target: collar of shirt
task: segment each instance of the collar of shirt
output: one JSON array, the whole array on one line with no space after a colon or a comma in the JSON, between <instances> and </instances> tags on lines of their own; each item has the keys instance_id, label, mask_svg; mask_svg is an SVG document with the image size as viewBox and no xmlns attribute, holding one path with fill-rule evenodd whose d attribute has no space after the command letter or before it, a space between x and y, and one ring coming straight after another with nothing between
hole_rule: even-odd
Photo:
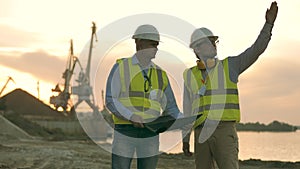
<instances>
[{"instance_id":1,"label":"collar of shirt","mask_svg":"<svg viewBox=\"0 0 300 169\"><path fill-rule=\"evenodd\" d=\"M133 55L132 59L132 63L133 65L138 64L141 68L141 66L136 56L137 55ZM150 64L145 68L148 69L150 68L148 67L154 67L154 64L151 60Z\"/></svg>"}]
</instances>

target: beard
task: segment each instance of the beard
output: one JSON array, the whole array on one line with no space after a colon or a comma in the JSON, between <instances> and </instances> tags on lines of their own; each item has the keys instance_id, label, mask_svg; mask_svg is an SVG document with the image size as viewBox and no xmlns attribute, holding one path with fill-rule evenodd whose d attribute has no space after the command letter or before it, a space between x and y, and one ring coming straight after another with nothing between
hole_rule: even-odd
<instances>
[{"instance_id":1,"label":"beard","mask_svg":"<svg viewBox=\"0 0 300 169\"><path fill-rule=\"evenodd\" d=\"M215 56L217 55L211 55L203 56L202 54L201 58L197 53L196 56L199 60L197 61L201 62L202 59L202 62L205 66L207 68L213 68L216 64L216 60ZM199 67L199 66L197 63L198 67Z\"/></svg>"},{"instance_id":2,"label":"beard","mask_svg":"<svg viewBox=\"0 0 300 169\"><path fill-rule=\"evenodd\" d=\"M206 61L204 60L215 58L217 55L217 50L215 46L209 46L206 48L204 48L200 50L196 51L194 50L195 55L196 53L197 58Z\"/></svg>"},{"instance_id":3,"label":"beard","mask_svg":"<svg viewBox=\"0 0 300 169\"><path fill-rule=\"evenodd\" d=\"M150 49L145 49L137 51L137 54L141 56L150 60L154 58L155 58L156 54L158 50L154 48L148 48Z\"/></svg>"},{"instance_id":4,"label":"beard","mask_svg":"<svg viewBox=\"0 0 300 169\"><path fill-rule=\"evenodd\" d=\"M197 53L196 56L199 60L207 61L206 60L215 58L217 55L216 54L204 55L199 56Z\"/></svg>"}]
</instances>

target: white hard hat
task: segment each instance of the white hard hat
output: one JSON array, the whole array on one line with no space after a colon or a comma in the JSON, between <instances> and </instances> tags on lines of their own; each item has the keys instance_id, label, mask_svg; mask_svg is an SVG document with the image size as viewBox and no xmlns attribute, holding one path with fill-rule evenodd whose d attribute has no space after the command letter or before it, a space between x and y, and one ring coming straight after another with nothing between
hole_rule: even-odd
<instances>
[{"instance_id":1,"label":"white hard hat","mask_svg":"<svg viewBox=\"0 0 300 169\"><path fill-rule=\"evenodd\" d=\"M199 28L194 31L191 36L190 47L191 48L192 48L197 44L201 42L203 40L205 40L205 38L214 38L216 41L218 38L218 36L214 36L212 32L208 29L204 27L200 28Z\"/></svg>"},{"instance_id":2,"label":"white hard hat","mask_svg":"<svg viewBox=\"0 0 300 169\"><path fill-rule=\"evenodd\" d=\"M146 24L147 25L142 25L137 28L133 36L132 35L132 39L143 39L157 41L159 42L160 40L160 36L158 31L154 26Z\"/></svg>"}]
</instances>

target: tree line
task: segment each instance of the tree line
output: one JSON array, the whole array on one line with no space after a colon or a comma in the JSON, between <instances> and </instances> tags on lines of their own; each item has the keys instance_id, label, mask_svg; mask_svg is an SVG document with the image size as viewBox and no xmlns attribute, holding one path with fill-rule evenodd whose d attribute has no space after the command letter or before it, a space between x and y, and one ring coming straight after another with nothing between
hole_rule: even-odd
<instances>
[{"instance_id":1,"label":"tree line","mask_svg":"<svg viewBox=\"0 0 300 169\"><path fill-rule=\"evenodd\" d=\"M274 121L267 125L263 124L262 124L258 122L254 123L248 123L242 124L244 123L238 123L236 127L238 131L266 131L283 132L281 131L288 132L293 132L297 130L298 128L299 127L295 126L285 123L277 121Z\"/></svg>"}]
</instances>

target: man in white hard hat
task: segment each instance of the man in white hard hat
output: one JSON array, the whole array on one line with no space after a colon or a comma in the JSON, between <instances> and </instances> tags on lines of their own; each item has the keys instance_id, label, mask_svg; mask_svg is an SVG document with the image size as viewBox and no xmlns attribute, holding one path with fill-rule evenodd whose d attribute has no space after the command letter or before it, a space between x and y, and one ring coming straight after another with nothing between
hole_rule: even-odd
<instances>
[{"instance_id":1,"label":"man in white hard hat","mask_svg":"<svg viewBox=\"0 0 300 169\"><path fill-rule=\"evenodd\" d=\"M277 2L273 2L267 11L265 17L266 21L258 37L253 45L236 57L229 57L223 60L218 60L216 44L218 39L208 28L201 28L197 29L192 33L191 38L190 46L193 50L197 58L197 66L187 69L184 73L184 91L183 110L185 115L197 114L202 116L194 122L194 137L195 163L197 169L210 169L214 168L214 159L217 164L219 169L235 169L239 168L238 161L238 138L235 126L236 122L240 122L240 112L237 83L239 75L255 62L258 58L266 49L271 38L271 33L278 10ZM190 133L183 138L183 151L186 156L191 156L189 141Z\"/></svg>"},{"instance_id":2,"label":"man in white hard hat","mask_svg":"<svg viewBox=\"0 0 300 169\"><path fill-rule=\"evenodd\" d=\"M136 30L132 37L135 41L136 45L136 52L132 57L128 58L119 59L113 67L108 77L106 91L106 106L113 113L114 129L114 136L112 148L112 169L130 169L131 164L133 157L137 157L137 169L155 169L158 161L159 147L159 138L158 134L150 130L144 126L145 123L156 118L161 115L161 109L165 115L170 115L176 118L182 115L177 106L166 72L151 61L155 56L158 50L157 47L160 41L160 37L159 33L155 27L151 25L141 25Z\"/></svg>"}]
</instances>

